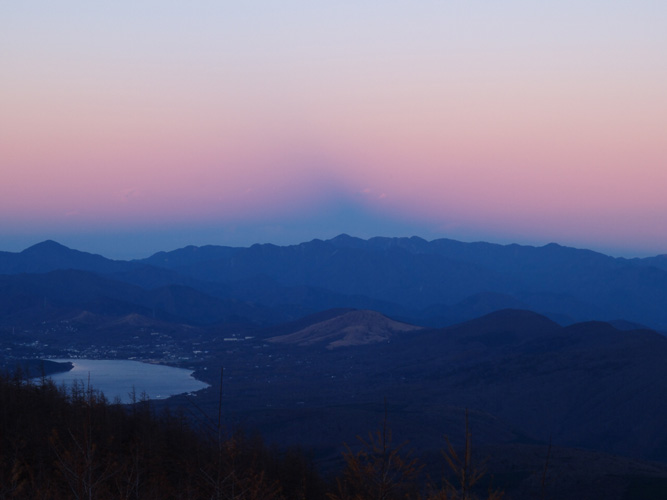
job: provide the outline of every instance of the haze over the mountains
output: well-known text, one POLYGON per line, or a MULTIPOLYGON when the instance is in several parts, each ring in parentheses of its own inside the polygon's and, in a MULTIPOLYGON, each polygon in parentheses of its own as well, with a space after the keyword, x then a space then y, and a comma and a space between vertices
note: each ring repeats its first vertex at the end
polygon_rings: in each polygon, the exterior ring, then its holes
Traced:
MULTIPOLYGON (((194 320, 194 316, 184 309, 197 298, 198 323, 221 320, 225 314, 274 322, 325 309, 343 307, 371 309, 422 325, 441 326, 473 318, 492 311, 507 308, 529 309, 545 315, 562 324, 588 320, 625 321, 667 331, 667 255, 636 259, 613 258, 596 252, 551 244, 541 247, 458 242, 444 239, 429 241, 418 238, 373 238, 366 240, 340 235, 327 241, 317 240, 284 247, 267 244, 246 247, 190 246, 134 261, 117 261, 67 248, 52 241, 46 241, 18 253, 0 252, 0 272, 5 282, 28 287, 37 278, 21 275, 27 273, 51 273, 43 279, 49 282, 70 281, 69 291, 60 297, 62 301, 82 287, 81 295, 92 298, 100 287, 118 288, 118 293, 105 293, 105 298, 142 296, 135 301, 158 314, 176 314, 194 320), (157 298, 179 294, 184 300, 157 298), (263 313, 246 311, 261 306, 263 313)), ((33 294, 48 295, 48 291, 34 289, 33 294)))

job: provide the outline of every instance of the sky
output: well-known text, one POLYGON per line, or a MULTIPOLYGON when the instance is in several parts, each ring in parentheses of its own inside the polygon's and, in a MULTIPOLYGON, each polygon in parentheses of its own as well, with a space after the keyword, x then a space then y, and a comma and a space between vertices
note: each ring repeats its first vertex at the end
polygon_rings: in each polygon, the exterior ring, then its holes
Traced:
POLYGON ((403 236, 542 245, 552 242, 627 257, 667 254, 667 2, 656 0, 529 1, 525 0, 409 1, 222 1, 118 0, 113 2, 0 0, 0 250, 17 251, 47 239, 112 258, 139 258, 192 244, 246 246, 256 243, 292 244, 344 233, 360 237, 403 236))

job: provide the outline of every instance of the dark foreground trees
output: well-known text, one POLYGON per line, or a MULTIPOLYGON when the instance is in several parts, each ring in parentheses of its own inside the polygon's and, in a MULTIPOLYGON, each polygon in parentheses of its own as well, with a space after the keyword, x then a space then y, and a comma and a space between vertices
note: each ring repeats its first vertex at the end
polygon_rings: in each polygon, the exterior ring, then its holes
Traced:
POLYGON ((228 499, 261 500, 323 497, 322 483, 309 460, 296 451, 279 452, 266 447, 259 438, 237 433, 214 442, 191 428, 184 416, 168 412, 155 416, 146 400, 129 408, 111 403, 96 391, 79 385, 65 391, 48 382, 33 384, 19 378, 0 376, 0 499, 78 499, 83 500, 128 499, 228 499))
POLYGON ((103 395, 80 383, 68 389, 58 388, 47 380, 34 384, 19 377, 0 376, 0 499, 153 500, 183 499, 250 500, 448 500, 473 498, 470 479, 477 477, 470 466, 468 445, 461 460, 451 447, 445 457, 456 474, 463 474, 460 487, 447 482, 437 487, 429 486, 420 475, 421 466, 403 447, 394 445, 385 419, 380 430, 361 441, 357 450, 344 452, 345 468, 338 477, 326 482, 319 476, 311 461, 299 450, 280 451, 267 447, 258 436, 249 436, 240 432, 223 436, 218 425, 213 432, 195 431, 183 415, 166 411, 157 416, 146 399, 128 407, 107 401, 103 395))
POLYGON ((370 432, 367 439, 358 438, 362 446, 354 453, 349 447, 343 454, 345 466, 341 475, 337 478, 334 491, 327 493, 328 500, 500 500, 503 495, 501 491, 489 487, 481 492, 477 484, 484 474, 483 468, 473 462, 472 455, 472 438, 468 423, 468 413, 465 414, 465 437, 463 450, 459 453, 447 439, 447 449, 442 451, 443 459, 447 466, 448 475, 437 485, 430 481, 423 481, 422 473, 423 466, 406 448, 406 443, 394 445, 385 410, 385 417, 380 429, 374 433, 370 432))

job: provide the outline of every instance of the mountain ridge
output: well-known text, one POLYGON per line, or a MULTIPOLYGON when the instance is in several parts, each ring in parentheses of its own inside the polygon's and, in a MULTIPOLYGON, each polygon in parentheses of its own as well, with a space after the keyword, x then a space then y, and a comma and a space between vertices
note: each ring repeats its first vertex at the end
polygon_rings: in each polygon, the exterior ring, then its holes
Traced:
POLYGON ((145 259, 118 261, 70 249, 50 240, 37 244, 19 253, 0 252, 0 274, 36 273, 64 269, 75 269, 93 272, 147 288, 174 285, 188 286, 215 297, 262 303, 301 315, 338 307, 370 308, 396 318, 431 326, 462 321, 499 308, 517 306, 537 311, 566 324, 588 320, 621 320, 667 331, 667 258, 660 256, 641 259, 614 258, 591 250, 571 248, 552 243, 540 247, 479 242, 466 243, 444 238, 428 241, 418 237, 402 238, 374 237, 367 240, 342 234, 328 240, 313 240, 295 245, 256 244, 248 247, 190 246, 168 252, 159 252, 145 259))

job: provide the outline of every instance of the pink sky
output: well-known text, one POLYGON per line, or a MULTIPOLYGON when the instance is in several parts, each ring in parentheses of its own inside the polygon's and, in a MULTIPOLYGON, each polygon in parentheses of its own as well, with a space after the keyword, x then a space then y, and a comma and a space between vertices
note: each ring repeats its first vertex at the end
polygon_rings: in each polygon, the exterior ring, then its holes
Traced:
POLYGON ((347 232, 361 236, 390 235, 545 244, 552 241, 618 255, 667 254, 667 33, 667 5, 657 1, 560 2, 550 6, 511 0, 499 7, 486 2, 343 2, 325 7, 302 1, 260 2, 231 6, 224 3, 118 2, 104 6, 83 2, 17 2, 0 6, 0 214, 1 250, 15 250, 47 238, 111 256, 143 256, 153 251, 194 244, 290 243, 347 232))

